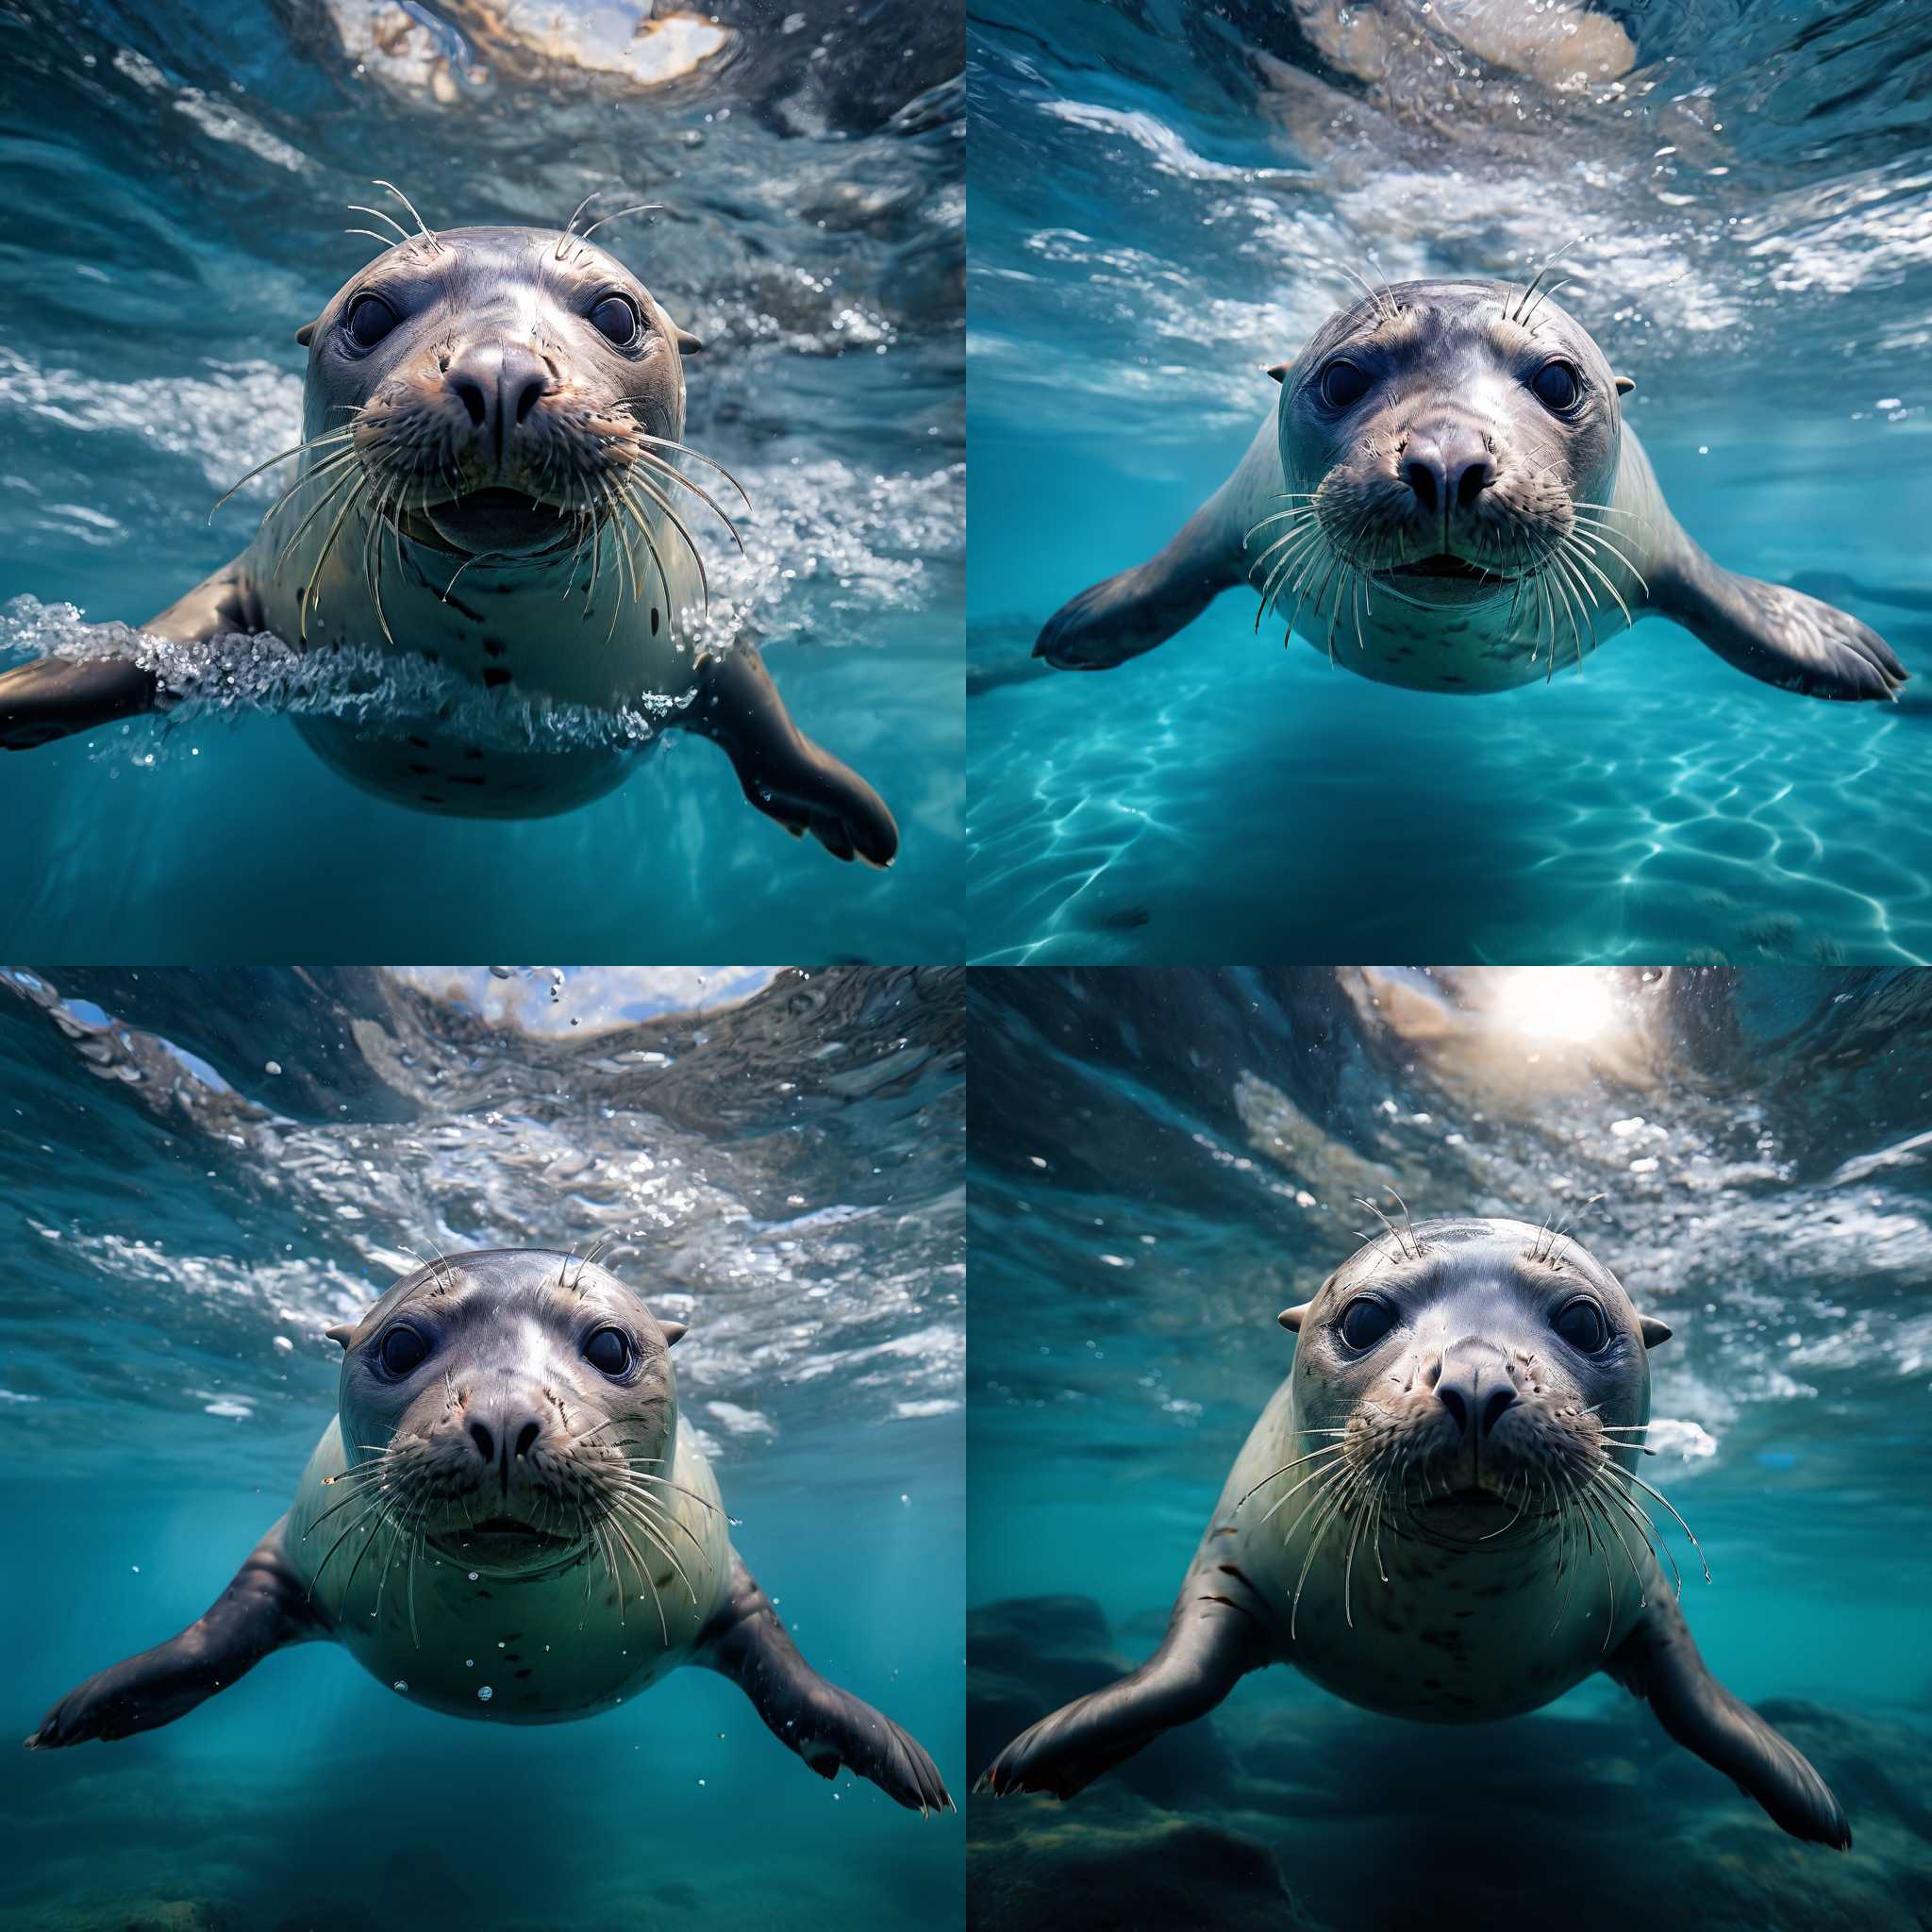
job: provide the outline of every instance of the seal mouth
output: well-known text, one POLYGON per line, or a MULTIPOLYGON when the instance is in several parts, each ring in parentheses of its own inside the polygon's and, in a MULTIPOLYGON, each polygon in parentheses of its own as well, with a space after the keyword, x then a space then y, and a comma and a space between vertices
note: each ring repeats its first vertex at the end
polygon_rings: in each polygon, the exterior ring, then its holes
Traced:
POLYGON ((516 1570, 565 1554, 575 1546, 573 1541, 518 1519, 500 1515, 463 1524, 430 1539, 433 1543, 453 1560, 475 1567, 516 1570))
POLYGON ((1452 553, 1442 552, 1392 566, 1376 574, 1400 581, 1441 581, 1474 585, 1513 581, 1510 574, 1494 567, 1479 565, 1452 553))
POLYGON ((475 554, 526 554, 558 546, 574 538, 574 522, 555 505, 516 490, 491 486, 409 512, 410 525, 425 525, 443 546, 475 554))

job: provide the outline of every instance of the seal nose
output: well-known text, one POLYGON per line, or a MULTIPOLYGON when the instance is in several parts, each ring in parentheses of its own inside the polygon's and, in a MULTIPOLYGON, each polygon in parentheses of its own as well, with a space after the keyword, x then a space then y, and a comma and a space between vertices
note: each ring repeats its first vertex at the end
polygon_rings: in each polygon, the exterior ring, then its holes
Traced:
POLYGON ((1445 516, 1451 508, 1467 510, 1474 506, 1482 491, 1496 482, 1496 468, 1480 433, 1471 425, 1443 425, 1428 432, 1412 432, 1407 440, 1399 473, 1429 518, 1445 516))
POLYGON ((483 341, 464 345, 453 357, 443 373, 446 388, 461 403, 475 430, 500 465, 509 434, 525 422, 533 408, 553 385, 548 366, 531 346, 511 341, 483 341))
POLYGON ((1444 1360, 1434 1392, 1466 1441, 1488 1437, 1516 1399, 1516 1391, 1505 1368, 1492 1361, 1461 1359, 1444 1360))
POLYGON ((511 1401, 494 1408, 482 1408, 473 1403, 469 1411, 467 1436, 485 1469, 495 1468, 506 1494, 516 1466, 526 1460, 541 1439, 544 1425, 541 1417, 531 1407, 511 1401))

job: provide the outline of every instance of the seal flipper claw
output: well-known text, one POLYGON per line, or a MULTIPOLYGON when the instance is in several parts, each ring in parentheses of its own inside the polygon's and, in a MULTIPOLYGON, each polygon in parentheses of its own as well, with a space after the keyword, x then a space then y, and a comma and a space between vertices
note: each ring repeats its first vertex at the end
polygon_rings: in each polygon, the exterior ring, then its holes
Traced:
POLYGON ((898 831, 891 811, 863 778, 798 731, 755 647, 741 642, 722 656, 708 656, 700 662, 695 698, 682 719, 685 726, 713 740, 730 758, 747 801, 796 835, 808 828, 833 857, 849 860, 855 857, 880 870, 891 865, 898 848, 898 831))
POLYGON ((1008 1744, 977 1781, 975 1789, 1002 1797, 1017 1791, 1046 1792, 1065 1800, 1149 1744, 1164 1731, 1204 1717, 1224 1700, 1242 1675, 1266 1662, 1253 1620, 1232 1603, 1196 1594, 1191 1574, 1155 1657, 1127 1675, 1049 1714, 1008 1744))
POLYGON ((1688 542, 1686 552, 1651 586, 1654 608, 1682 625, 1728 663, 1767 683, 1812 696, 1842 701, 1892 700, 1909 675, 1886 641, 1857 619, 1801 591, 1727 572, 1688 542))
POLYGON ((1807 1840, 1849 1850, 1853 1838, 1845 1812, 1812 1764, 1761 1717, 1735 1697, 1709 1673, 1674 1602, 1667 1598, 1652 1602, 1642 1619, 1604 1666, 1612 1677, 1648 1703, 1669 1736, 1727 1775, 1789 1834, 1807 1840))
POLYGON ((834 1779, 841 1765, 871 1780, 901 1806, 925 1813, 956 1808, 930 1757, 908 1733, 878 1711, 820 1675, 804 1659, 764 1592, 733 1551, 729 1600, 707 1630, 692 1658, 732 1679, 744 1691, 772 1733, 823 1777, 834 1779))
POLYGON ((60 1748, 92 1740, 113 1740, 171 1723, 234 1682, 275 1649, 325 1633, 305 1601, 302 1586, 281 1551, 282 1520, 262 1540, 208 1611, 175 1638, 97 1674, 68 1693, 47 1714, 25 1744, 28 1749, 60 1748))

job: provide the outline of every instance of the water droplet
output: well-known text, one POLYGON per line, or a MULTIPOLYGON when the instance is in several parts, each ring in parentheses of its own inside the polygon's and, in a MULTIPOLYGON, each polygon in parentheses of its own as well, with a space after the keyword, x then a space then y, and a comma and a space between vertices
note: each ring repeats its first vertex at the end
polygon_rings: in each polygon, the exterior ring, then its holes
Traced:
POLYGON ((468 1573, 468 1580, 473 1581, 478 1580, 478 1573, 472 1571, 468 1573))
POLYGON ((492 1687, 485 1685, 478 1688, 477 1696, 480 1701, 489 1702, 493 1694, 492 1687))
POLYGON ((465 1659, 466 1668, 474 1668, 474 1659, 465 1659))
POLYGON ((705 1788, 706 1784, 706 1780, 702 1777, 697 1780, 699 1788, 705 1788))
POLYGON ((402 1679, 396 1679, 391 1686, 396 1692, 406 1692, 408 1687, 407 1681, 402 1679))
POLYGON ((272 1059, 265 1062, 264 1070, 267 1074, 273 1076, 280 1074, 283 1070, 281 1064, 272 1059))
POLYGON ((139 1564, 131 1566, 132 1574, 141 1574, 139 1564))

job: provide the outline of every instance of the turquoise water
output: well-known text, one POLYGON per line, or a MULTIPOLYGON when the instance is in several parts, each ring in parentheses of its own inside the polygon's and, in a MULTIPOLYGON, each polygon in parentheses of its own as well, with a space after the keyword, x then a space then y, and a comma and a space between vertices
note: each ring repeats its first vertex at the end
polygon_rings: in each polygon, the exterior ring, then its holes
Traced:
MULTIPOLYGON (((560 1245, 613 1233, 612 1265, 691 1329, 675 1358, 682 1413, 703 1433, 744 1555, 817 1667, 894 1715, 962 1790, 963 1255, 960 989, 953 975, 675 974, 73 973, 0 978, 0 1464, 8 1471, 0 1610, 9 1736, 22 1737, 73 1683, 197 1617, 285 1502, 335 1403, 338 1352, 320 1333, 414 1264, 398 1246, 560 1245)), ((332 1644, 288 1650, 176 1724, 111 1745, 0 1756, 0 1924, 25 1928, 486 1927, 958 1925, 962 1918, 959 1819, 921 1820, 846 1774, 828 1786, 779 1746, 724 1678, 690 1668, 596 1719, 537 1729, 458 1722, 397 1699, 332 1644)))
POLYGON ((1414 6, 1341 9, 1380 51, 1334 42, 1325 7, 1133 8, 1069 0, 1047 34, 1016 10, 974 9, 970 326, 969 825, 973 957, 993 962, 1332 960, 1923 959, 1932 954, 1932 832, 1914 805, 1932 780, 1932 594, 1923 537, 1932 500, 1924 358, 1932 306, 1924 103, 1932 43, 1915 8, 1676 5, 1610 9, 1634 42, 1623 81, 1571 94, 1455 49, 1414 6), (1916 675, 1897 708, 1805 702, 1733 673, 1683 630, 1653 618, 1548 684, 1471 700, 1376 687, 1254 627, 1255 597, 1234 591, 1158 650, 1103 675, 1049 674, 1027 658, 1041 623, 1074 591, 1153 553, 1232 468, 1277 391, 1264 373, 1354 296, 1333 259, 1405 276, 1506 274, 1578 238, 1563 301, 1638 386, 1624 406, 1681 523, 1722 564, 1835 601, 1883 633, 1916 675))
POLYGON ((1282 1668, 1247 1677, 1210 1719, 1174 1734, 1064 1806, 1043 1798, 972 1801, 969 1879, 985 1932, 1078 1923, 1079 1901, 1122 1924, 1368 1928, 1535 1923, 1591 1931, 1637 1925, 1913 1928, 1932 1906, 1927 1757, 1927 1371, 1932 1368, 1932 992, 1922 976, 1773 969, 1674 973, 1028 971, 974 976, 968 1752, 976 1774, 1021 1726, 1150 1653, 1230 1462, 1294 1354, 1274 1319, 1357 1247, 1355 1195, 1392 1184, 1421 1217, 1474 1211, 1566 1223, 1675 1334, 1653 1357, 1651 1479, 1682 1509, 1710 1561, 1707 1586, 1679 1537, 1686 1617, 1710 1667, 1811 1756, 1851 1814, 1856 1847, 1844 1856, 1797 1844, 1604 1678, 1507 1724, 1424 1727, 1360 1712, 1282 1668))
POLYGON ((363 796, 320 764, 284 716, 239 698, 193 720, 142 721, 0 760, 0 935, 14 956, 155 962, 494 956, 510 930, 531 954, 606 958, 944 958, 960 953, 963 536, 958 22, 880 7, 864 23, 805 0, 783 33, 758 6, 725 8, 701 33, 628 39, 637 9, 574 9, 554 36, 548 8, 449 8, 470 40, 425 6, 375 13, 357 3, 242 9, 211 4, 26 6, 9 15, 0 83, 0 162, 10 185, 0 233, 0 440, 7 485, 0 578, 0 665, 47 647, 76 608, 85 622, 143 621, 243 547, 275 493, 263 475, 208 518, 218 494, 298 435, 303 358, 291 336, 365 259, 373 244, 347 233, 375 175, 397 180, 433 223, 560 225, 591 190, 667 210, 604 233, 707 350, 690 368, 688 440, 732 468, 752 496, 742 561, 721 537, 708 555, 721 622, 758 641, 798 724, 874 781, 900 821, 902 855, 890 875, 835 862, 749 808, 723 755, 696 739, 658 747, 611 796, 557 819, 504 824, 438 818, 363 796), (887 30, 901 57, 882 67, 871 51, 887 30))

